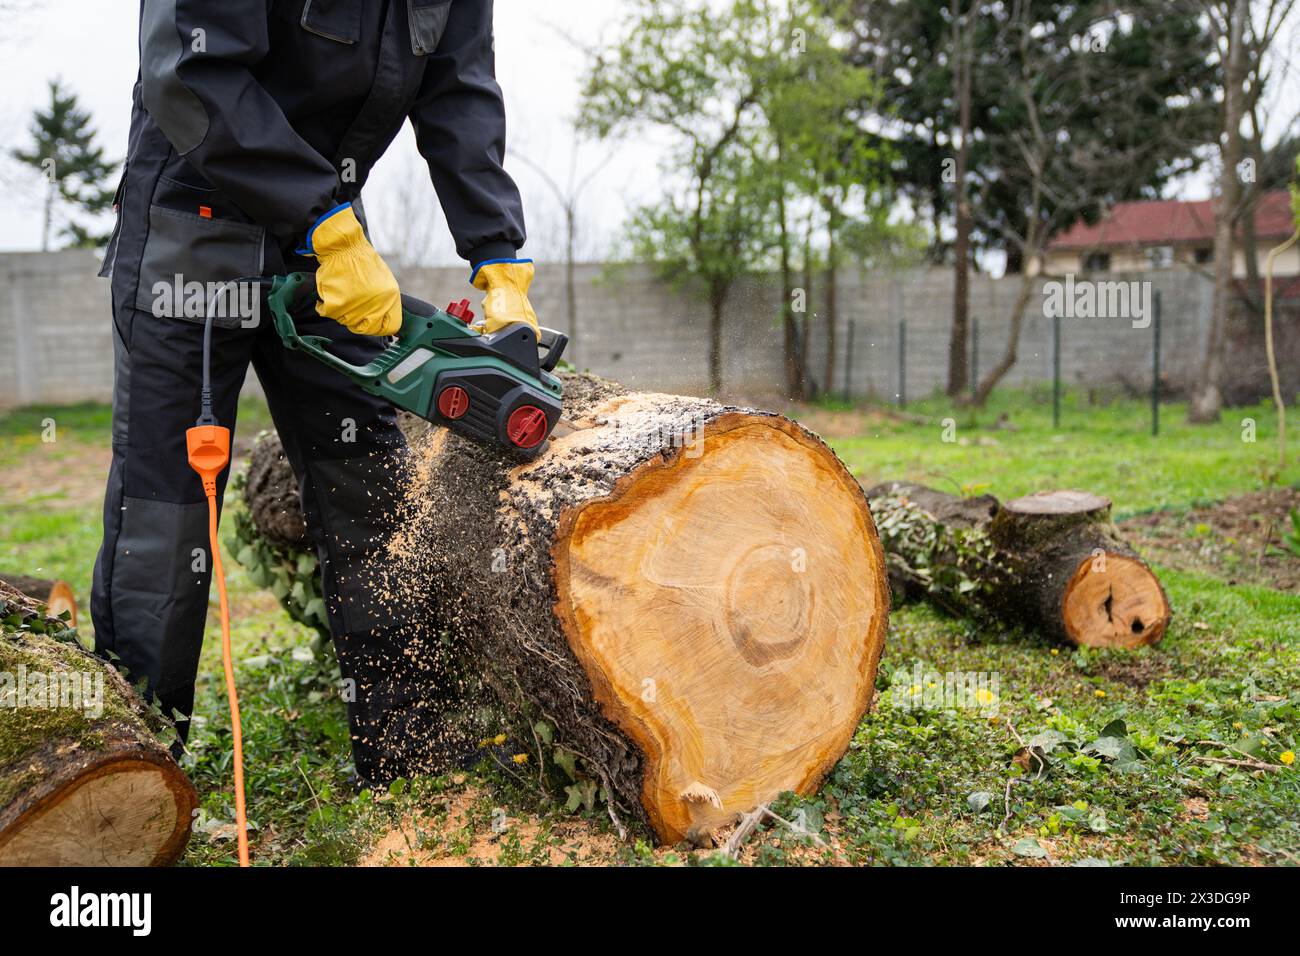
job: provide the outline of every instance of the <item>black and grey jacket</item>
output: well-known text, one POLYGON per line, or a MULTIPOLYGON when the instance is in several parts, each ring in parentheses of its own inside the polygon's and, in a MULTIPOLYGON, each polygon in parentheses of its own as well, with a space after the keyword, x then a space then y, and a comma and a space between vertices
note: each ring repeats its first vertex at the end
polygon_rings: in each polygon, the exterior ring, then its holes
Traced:
POLYGON ((140 75, 136 85, 127 162, 118 196, 119 222, 104 265, 117 299, 148 311, 157 281, 215 282, 314 267, 294 252, 317 217, 341 203, 358 200, 370 170, 409 118, 461 256, 472 263, 515 256, 525 237, 519 190, 502 167, 505 144, 504 102, 494 74, 491 0, 141 0, 140 75))

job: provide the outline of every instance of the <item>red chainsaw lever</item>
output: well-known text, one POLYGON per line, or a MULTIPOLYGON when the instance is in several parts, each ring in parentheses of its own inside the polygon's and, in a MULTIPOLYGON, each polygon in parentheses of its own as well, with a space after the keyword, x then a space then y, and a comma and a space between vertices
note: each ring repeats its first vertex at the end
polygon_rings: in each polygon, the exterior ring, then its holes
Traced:
POLYGON ((457 303, 452 303, 448 305, 446 312, 467 325, 471 323, 475 316, 474 312, 469 309, 470 301, 466 298, 457 303))

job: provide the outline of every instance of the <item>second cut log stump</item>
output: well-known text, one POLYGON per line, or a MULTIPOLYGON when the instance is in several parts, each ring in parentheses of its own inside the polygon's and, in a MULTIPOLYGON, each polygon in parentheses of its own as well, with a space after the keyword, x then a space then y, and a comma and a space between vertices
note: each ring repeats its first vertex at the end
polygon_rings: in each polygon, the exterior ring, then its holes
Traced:
POLYGON ((934 601, 949 612, 980 611, 1011 623, 1024 624, 1058 640, 1081 646, 1130 648, 1156 643, 1164 635, 1172 613, 1157 576, 1120 537, 1111 520, 1111 500, 1087 492, 1064 490, 1041 492, 1001 503, 991 495, 964 498, 906 482, 888 482, 868 491, 891 552, 891 576, 899 590, 934 601), (970 586, 953 586, 952 579, 966 577, 970 586), (928 533, 916 533, 917 522, 928 525, 928 533))
POLYGON ((990 537, 1002 551, 1020 556, 1024 575, 1038 582, 1011 595, 1026 614, 1050 625, 1050 630, 1074 644, 1093 647, 1133 647, 1156 643, 1163 635, 1172 614, 1159 579, 1128 545, 1121 541, 1110 520, 1111 500, 1085 492, 1063 490, 1037 493, 1007 501, 990 523, 990 537))

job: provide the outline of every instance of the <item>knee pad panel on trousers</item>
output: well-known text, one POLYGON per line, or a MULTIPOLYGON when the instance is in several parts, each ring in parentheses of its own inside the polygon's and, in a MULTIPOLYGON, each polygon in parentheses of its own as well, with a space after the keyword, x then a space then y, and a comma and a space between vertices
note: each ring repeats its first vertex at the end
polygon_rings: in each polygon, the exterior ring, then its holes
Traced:
POLYGON ((169 715, 173 708, 189 715, 193 701, 193 682, 201 649, 211 573, 207 504, 181 504, 125 497, 117 539, 104 545, 113 550, 108 600, 113 636, 113 649, 127 669, 132 684, 144 676, 169 715))

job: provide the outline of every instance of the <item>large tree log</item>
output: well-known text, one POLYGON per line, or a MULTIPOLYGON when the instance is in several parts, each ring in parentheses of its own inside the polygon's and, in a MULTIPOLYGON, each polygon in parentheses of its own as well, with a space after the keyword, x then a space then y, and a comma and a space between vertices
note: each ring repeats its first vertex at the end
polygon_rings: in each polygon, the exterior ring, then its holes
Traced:
POLYGON ((1105 498, 1079 491, 1049 491, 1018 498, 1001 505, 991 494, 968 499, 905 482, 887 482, 867 491, 889 553, 889 574, 896 591, 927 599, 953 613, 981 612, 1038 629, 1052 637, 1082 646, 1127 648, 1155 643, 1163 636, 1172 612, 1156 575, 1120 537, 1110 519, 1111 502, 1105 498))
MULTIPOLYGON (((399 533, 388 545, 383 568, 375 568, 376 589, 398 610, 424 600, 430 628, 446 629, 473 654, 489 683, 509 709, 554 727, 556 739, 598 777, 618 815, 648 825, 662 842, 700 839, 785 790, 811 792, 842 755, 870 702, 889 611, 883 556, 863 491, 822 441, 784 417, 687 397, 637 393, 589 376, 566 377, 566 423, 539 459, 524 464, 440 428, 416 443, 399 533)), ((284 486, 268 477, 268 462, 277 458, 276 443, 263 441, 250 464, 263 488, 284 486)), ((275 509, 253 497, 254 514, 292 510, 282 499, 275 509)), ((270 532, 296 524, 278 513, 270 532)))
POLYGON ((58 639, 64 625, 44 615, 44 608, 0 582, 0 749, 0 865, 93 866, 169 865, 179 858, 188 840, 197 799, 194 788, 160 739, 169 730, 165 720, 144 705, 114 669, 69 640, 58 639))

